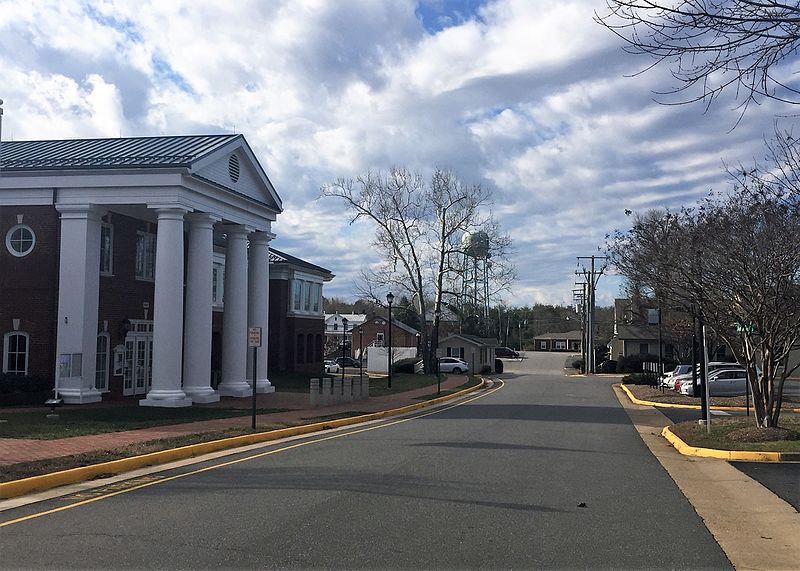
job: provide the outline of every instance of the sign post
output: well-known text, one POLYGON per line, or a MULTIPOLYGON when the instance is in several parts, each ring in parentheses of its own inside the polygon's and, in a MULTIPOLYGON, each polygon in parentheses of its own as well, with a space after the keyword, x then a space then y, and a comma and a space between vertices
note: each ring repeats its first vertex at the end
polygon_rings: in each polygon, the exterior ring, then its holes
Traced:
POLYGON ((256 404, 257 390, 256 392, 257 378, 257 352, 262 343, 261 339, 262 331, 262 327, 248 327, 248 346, 253 349, 253 364, 252 387, 252 429, 256 430, 256 412, 257 408, 256 404))

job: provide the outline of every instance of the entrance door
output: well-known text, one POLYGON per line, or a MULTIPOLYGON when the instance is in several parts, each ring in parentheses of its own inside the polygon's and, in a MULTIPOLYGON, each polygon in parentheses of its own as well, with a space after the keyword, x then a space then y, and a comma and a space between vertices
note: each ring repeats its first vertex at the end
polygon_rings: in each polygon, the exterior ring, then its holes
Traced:
POLYGON ((124 396, 144 395, 150 390, 152 382, 152 351, 153 347, 152 326, 153 321, 139 320, 131 320, 131 329, 125 338, 125 359, 123 373, 123 392, 124 396))

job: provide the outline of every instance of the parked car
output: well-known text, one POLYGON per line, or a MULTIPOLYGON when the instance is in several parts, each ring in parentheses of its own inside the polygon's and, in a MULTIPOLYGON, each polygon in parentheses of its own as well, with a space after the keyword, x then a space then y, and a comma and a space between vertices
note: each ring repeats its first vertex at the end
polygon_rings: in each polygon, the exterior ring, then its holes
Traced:
POLYGON ((326 373, 336 373, 340 372, 340 368, 339 364, 332 360, 325 360, 324 363, 326 373))
POLYGON ((360 367, 360 362, 353 358, 345 356, 346 357, 338 357, 333 361, 341 367, 353 367, 357 368, 360 367))
POLYGON ((661 383, 665 388, 674 389, 674 385, 677 377, 683 375, 691 373, 691 365, 683 365, 679 364, 671 371, 665 373, 662 378, 661 383))
POLYGON ((439 371, 442 373, 447 373, 460 374, 469 371, 469 364, 466 362, 460 359, 452 357, 441 357, 439 360, 439 371))
POLYGON ((519 358, 519 353, 516 351, 508 347, 495 347, 495 357, 500 358, 519 358))
MULTIPOLYGON (((692 384, 692 375, 691 368, 689 365, 689 371, 683 374, 673 376, 670 380, 667 386, 680 393, 680 385, 685 383, 692 384)), ((718 362, 714 361, 708 363, 708 368, 709 374, 719 369, 732 368, 739 368, 743 369, 743 367, 737 363, 725 362, 718 362)), ((698 383, 700 378, 700 365, 696 365, 698 383)))
MULTIPOLYGON (((726 369, 719 369, 709 374, 707 382, 708 389, 710 396, 738 396, 745 395, 747 390, 747 372, 741 367, 726 369)), ((688 382, 681 383, 679 390, 682 395, 694 396, 693 387, 691 380, 688 382)))

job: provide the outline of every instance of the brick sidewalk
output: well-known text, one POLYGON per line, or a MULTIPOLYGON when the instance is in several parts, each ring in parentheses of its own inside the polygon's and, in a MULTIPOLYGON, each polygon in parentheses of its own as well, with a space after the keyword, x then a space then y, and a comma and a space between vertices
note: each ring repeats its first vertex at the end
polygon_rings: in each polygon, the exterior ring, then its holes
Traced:
MULTIPOLYGON (((248 428, 251 424, 251 415, 162 426, 135 430, 46 440, 0 438, 0 466, 30 461, 67 456, 81 453, 107 450, 147 441, 238 427, 248 428)), ((368 413, 391 409, 419 402, 416 398, 436 393, 436 385, 401 393, 371 398, 367 400, 313 409, 309 408, 309 395, 301 393, 277 393, 257 395, 258 408, 272 408, 289 409, 283 412, 259 415, 256 426, 277 423, 300 422, 318 417, 353 411, 368 413)), ((250 398, 235 399, 226 398, 219 403, 194 406, 238 408, 248 409, 252 406, 250 398)), ((453 389, 466 382, 466 377, 451 375, 442 382, 442 389, 453 389)))

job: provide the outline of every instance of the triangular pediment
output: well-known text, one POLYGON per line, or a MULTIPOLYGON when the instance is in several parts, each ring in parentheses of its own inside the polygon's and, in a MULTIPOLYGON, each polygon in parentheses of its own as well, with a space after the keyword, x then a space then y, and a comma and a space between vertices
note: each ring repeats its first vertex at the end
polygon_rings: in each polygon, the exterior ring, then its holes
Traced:
POLYGON ((193 165, 191 170, 193 175, 227 189, 235 193, 251 198, 269 206, 277 212, 282 212, 282 205, 281 200, 266 174, 243 137, 239 137, 199 160, 193 165))

